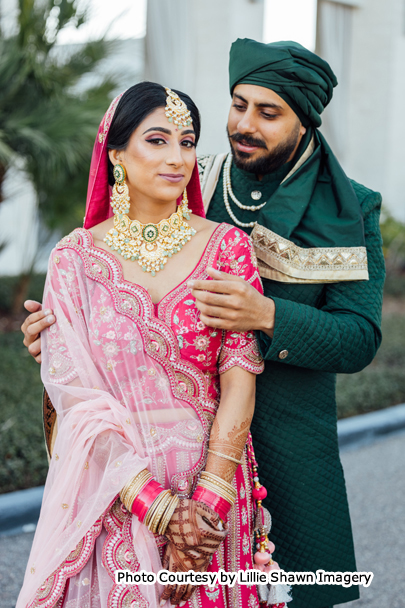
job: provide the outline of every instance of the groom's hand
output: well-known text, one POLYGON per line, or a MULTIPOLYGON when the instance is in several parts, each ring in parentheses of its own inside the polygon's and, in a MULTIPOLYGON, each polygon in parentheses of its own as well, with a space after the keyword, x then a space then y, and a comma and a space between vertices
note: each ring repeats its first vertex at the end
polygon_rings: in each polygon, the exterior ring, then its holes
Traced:
POLYGON ((24 337, 23 344, 28 348, 28 352, 33 356, 38 363, 41 363, 41 343, 40 332, 54 323, 56 319, 51 310, 42 311, 42 305, 34 301, 28 300, 24 303, 24 307, 31 313, 26 319, 21 327, 24 337))
POLYGON ((275 313, 275 306, 273 300, 264 296, 248 283, 240 278, 208 267, 207 272, 213 280, 192 280, 187 283, 193 295, 196 299, 196 305, 201 313, 200 320, 210 327, 233 331, 244 332, 251 330, 262 330, 272 338, 274 329, 275 313))

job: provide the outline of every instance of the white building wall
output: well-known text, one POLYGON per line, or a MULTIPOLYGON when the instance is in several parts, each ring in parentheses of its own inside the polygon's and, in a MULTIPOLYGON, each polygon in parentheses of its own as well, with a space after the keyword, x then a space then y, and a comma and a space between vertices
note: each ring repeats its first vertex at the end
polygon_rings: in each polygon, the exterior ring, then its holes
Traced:
MULTIPOLYGON (((344 113, 333 100, 325 112, 325 131, 344 168, 350 177, 369 187, 382 193, 385 207, 399 220, 405 221, 405 114, 404 110, 405 86, 405 0, 357 0, 343 2, 336 0, 318 0, 320 4, 318 14, 333 5, 350 15, 350 22, 347 26, 347 39, 344 46, 339 46, 331 51, 331 45, 321 41, 326 32, 319 31, 317 50, 334 67, 334 57, 349 55, 348 67, 343 74, 339 74, 340 87, 345 89, 347 109, 344 113), (335 133, 340 129, 335 139, 330 125, 334 126, 335 133)), ((338 91, 336 101, 340 100, 338 91)), ((331 32, 334 25, 330 22, 331 32)))
POLYGON ((392 85, 390 93, 392 100, 390 111, 391 118, 388 138, 388 153, 386 161, 386 175, 384 187, 384 195, 387 206, 397 218, 405 222, 405 2, 398 1, 396 8, 397 18, 395 22, 397 34, 394 45, 392 76, 392 85))
POLYGON ((35 259, 37 249, 38 233, 38 228, 35 192, 30 182, 20 170, 12 169, 8 173, 3 184, 3 193, 4 199, 0 206, 0 243, 5 245, 0 255, 0 276, 12 276, 29 271, 35 259))

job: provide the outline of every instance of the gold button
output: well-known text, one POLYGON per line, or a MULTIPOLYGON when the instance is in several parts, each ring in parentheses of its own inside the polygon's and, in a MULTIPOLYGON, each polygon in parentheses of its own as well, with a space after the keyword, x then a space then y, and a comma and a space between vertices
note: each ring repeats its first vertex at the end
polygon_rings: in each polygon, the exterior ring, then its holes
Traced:
POLYGON ((288 350, 282 350, 281 352, 280 350, 279 356, 278 354, 279 359, 283 360, 284 359, 288 356, 288 350))

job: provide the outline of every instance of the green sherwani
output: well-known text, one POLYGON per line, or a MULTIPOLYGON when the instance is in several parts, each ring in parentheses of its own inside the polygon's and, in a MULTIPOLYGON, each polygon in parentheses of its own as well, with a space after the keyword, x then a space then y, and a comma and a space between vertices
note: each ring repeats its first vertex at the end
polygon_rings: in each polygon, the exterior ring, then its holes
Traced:
MULTIPOLYGON (((257 399, 252 431, 261 482, 267 487, 269 493, 266 505, 273 517, 272 539, 276 546, 275 558, 283 569, 293 571, 355 571, 356 567, 345 483, 338 449, 335 387, 337 373, 355 373, 367 366, 375 355, 381 340, 380 324, 383 286, 385 273, 379 224, 381 195, 351 181, 363 213, 368 260, 369 280, 302 284, 263 279, 264 294, 274 300, 276 312, 274 338, 270 339, 264 334, 258 334, 261 350, 266 362, 264 373, 257 378, 257 399)), ((261 201, 268 200, 266 212, 271 214, 271 196, 292 166, 288 163, 277 173, 271 174, 258 181, 255 175, 240 171, 233 164, 231 172, 233 192, 243 204, 259 204, 251 199, 251 192, 256 189, 262 193, 261 201)), ((358 599, 358 587, 322 586, 295 586, 289 608, 319 608, 358 599)), ((224 207, 222 170, 207 216, 212 221, 233 223, 224 207)), ((255 218, 254 212, 242 210, 233 205, 232 209, 240 221, 248 222, 255 218)))

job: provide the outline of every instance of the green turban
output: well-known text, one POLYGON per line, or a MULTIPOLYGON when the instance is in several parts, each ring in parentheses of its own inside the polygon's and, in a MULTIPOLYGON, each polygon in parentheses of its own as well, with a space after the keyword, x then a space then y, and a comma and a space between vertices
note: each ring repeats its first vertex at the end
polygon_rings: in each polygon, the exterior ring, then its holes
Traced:
POLYGON ((275 92, 291 107, 305 127, 312 126, 319 127, 322 121, 320 115, 331 99, 333 94, 333 89, 337 84, 336 76, 327 62, 314 53, 306 49, 298 43, 289 41, 265 44, 249 39, 238 39, 231 45, 229 67, 230 87, 231 95, 236 84, 250 84, 268 88, 275 92))

